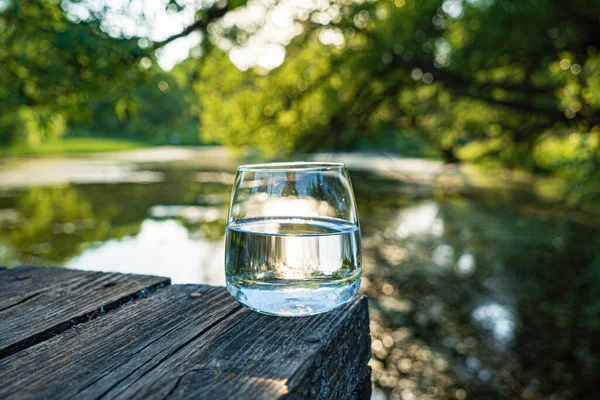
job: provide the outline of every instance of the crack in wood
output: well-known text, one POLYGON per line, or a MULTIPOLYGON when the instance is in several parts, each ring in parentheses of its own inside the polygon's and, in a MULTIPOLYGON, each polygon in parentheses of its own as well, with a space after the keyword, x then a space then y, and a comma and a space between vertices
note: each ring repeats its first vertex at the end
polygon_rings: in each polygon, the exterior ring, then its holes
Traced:
POLYGON ((44 291, 40 291, 26 297, 25 297, 17 302, 1 309, 0 308, 0 312, 2 312, 11 308, 22 304, 40 295, 44 291))
MULTIPOLYGON (((164 400, 171 396, 179 385, 185 376, 192 372, 201 372, 207 369, 211 362, 209 362, 202 365, 201 367, 188 370, 178 377, 173 388, 170 389, 169 394, 165 395, 162 400, 164 400)), ((244 307, 240 306, 240 307, 230 312, 228 316, 214 323, 211 328, 216 326, 227 319, 230 316, 236 313, 243 311, 244 307)), ((220 332, 221 336, 225 334, 237 327, 240 323, 235 321, 232 325, 226 329, 220 332)), ((197 350, 201 350, 205 348, 209 343, 205 343, 199 346, 198 346, 197 350)), ((217 374, 222 372, 216 367, 212 368, 217 374)), ((188 343, 189 345, 193 340, 188 343)))
MULTIPOLYGON (((200 332, 173 350, 169 351, 169 354, 161 359, 154 365, 133 381, 132 384, 135 384, 135 382, 139 381, 158 367, 164 362, 168 359, 172 357, 180 351, 185 347, 208 332, 214 327, 218 325, 225 320, 234 314, 239 312, 243 308, 239 305, 238 307, 229 312, 222 317, 212 323, 200 332)), ((203 344, 200 348, 204 347, 203 344)))
MULTIPOLYGON (((138 366, 138 369, 132 371, 116 382, 96 398, 98 400, 102 398, 136 372, 147 364, 153 362, 153 358, 149 358, 146 362, 138 366)), ((131 358, 145 350, 166 336, 180 329, 182 324, 180 324, 162 334, 131 355, 131 358)), ((208 327, 180 347, 184 347, 191 342, 205 333, 217 324, 239 310, 240 309, 236 309, 218 321, 208 327)), ((150 372, 177 351, 177 349, 171 354, 170 354, 159 361, 152 368, 131 383, 134 383, 145 375, 150 372)), ((78 393, 82 392, 101 379, 102 379, 104 375, 82 388, 78 393)), ((122 364, 118 364, 107 373, 109 374, 122 367, 122 364)))
POLYGON ((187 371, 177 378, 177 379, 174 386, 170 390, 161 400, 167 400, 175 391, 181 382, 184 377, 190 373, 195 372, 199 372, 203 369, 199 368, 197 369, 192 369, 187 371))
MULTIPOLYGON (((118 364, 109 370, 105 371, 101 374, 94 380, 87 384, 78 391, 77 395, 84 391, 98 382, 106 376, 112 373, 116 370, 122 367, 122 364, 118 364)), ((131 355, 131 358, 142 352, 164 337, 170 334, 179 328, 179 326, 172 328, 156 338, 137 351, 131 355)), ((98 396, 97 399, 100 399, 113 389, 120 384, 130 376, 136 372, 136 370, 132 371, 126 375, 103 393, 98 396)), ((149 359, 146 363, 140 365, 140 368, 153 360, 149 359)))
POLYGON ((81 323, 88 322, 94 319, 102 313, 112 310, 139 298, 142 298, 155 291, 170 284, 170 280, 156 283, 118 298, 116 300, 103 304, 84 314, 75 317, 69 320, 58 323, 40 332, 31 335, 0 349, 0 360, 39 343, 47 340, 53 336, 61 333, 81 323))

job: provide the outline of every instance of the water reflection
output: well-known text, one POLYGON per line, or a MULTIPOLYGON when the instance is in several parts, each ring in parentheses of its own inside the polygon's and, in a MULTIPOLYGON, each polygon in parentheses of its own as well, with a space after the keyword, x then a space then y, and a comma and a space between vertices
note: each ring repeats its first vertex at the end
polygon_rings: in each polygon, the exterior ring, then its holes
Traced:
POLYGON ((156 221, 146 220, 142 222, 139 234, 119 240, 112 239, 95 248, 90 249, 68 261, 65 267, 77 269, 95 271, 114 271, 138 274, 150 274, 170 277, 173 283, 202 283, 214 285, 225 285, 223 269, 224 249, 222 241, 212 241, 199 237, 191 237, 187 229, 175 220, 156 221))
POLYGON ((397 237, 406 238, 410 236, 432 234, 439 237, 443 232, 443 221, 438 216, 439 210, 436 203, 427 201, 416 206, 406 208, 400 213, 396 230, 397 237))
MULTIPOLYGON (((73 257, 84 256, 90 262, 104 253, 103 243, 108 243, 108 249, 112 249, 122 239, 126 250, 132 242, 149 244, 146 236, 152 227, 153 220, 176 220, 179 224, 179 239, 183 231, 195 242, 211 243, 211 248, 200 247, 196 251, 207 251, 207 257, 214 253, 212 243, 221 241, 223 236, 230 186, 221 182, 226 174, 211 173, 222 178, 220 182, 197 182, 196 171, 178 167, 163 169, 154 172, 165 178, 164 182, 136 183, 93 184, 62 186, 47 186, 33 187, 25 191, 4 190, 0 200, 0 264, 12 266, 24 263, 39 265, 70 265, 73 257)), ((118 258, 109 263, 111 270, 117 271, 127 267, 118 258)), ((159 274, 168 276, 169 267, 167 262, 159 274)), ((188 268, 192 270, 198 267, 188 263, 188 268)), ((192 278, 189 282, 201 282, 192 278)), ((141 272, 141 266, 135 270, 141 272)))
POLYGON ((500 343, 505 344, 509 342, 513 338, 515 325, 513 313, 505 306, 495 303, 490 303, 476 307, 472 314, 472 318, 482 327, 491 331, 495 340, 500 343))
POLYGON ((442 267, 448 267, 454 260, 454 248, 447 244, 439 244, 434 250, 432 254, 432 260, 437 266, 442 267))
POLYGON ((52 159, 38 159, 36 160, 24 161, 17 163, 13 166, 0 170, 0 182, 3 189, 12 188, 10 189, 25 188, 37 185, 59 185, 69 183, 75 184, 104 183, 143 183, 160 182, 165 178, 160 172, 154 171, 140 170, 134 165, 113 160, 104 160, 52 159))
POLYGON ((422 399, 467 397, 474 398, 576 398, 594 385, 597 369, 589 363, 598 357, 598 349, 591 345, 598 330, 591 324, 600 318, 579 312, 575 305, 593 307, 600 299, 581 284, 575 290, 573 281, 580 281, 599 252, 594 250, 593 238, 598 235, 598 228, 575 224, 564 219, 531 216, 521 210, 522 203, 495 199, 436 196, 436 200, 414 198, 398 197, 395 203, 388 198, 378 196, 372 193, 359 195, 359 211, 372 217, 360 219, 374 226, 363 226, 369 234, 365 241, 365 291, 371 300, 374 381, 381 397, 422 399), (437 361, 420 359, 416 356, 422 349, 437 361), (556 237, 567 238, 564 246, 556 246, 556 237), (399 210, 398 218, 390 220, 387 216, 399 210), (577 354, 582 354, 580 361, 573 361, 577 354))
POLYGON ((220 219, 226 219, 222 209, 216 207, 196 206, 173 206, 157 205, 151 207, 149 210, 149 215, 155 218, 175 218, 180 217, 187 221, 196 223, 216 221, 220 219))
POLYGON ((475 261, 475 257, 467 252, 462 254, 459 258, 456 263, 456 269, 458 274, 465 276, 470 275, 474 271, 476 266, 475 261))
MULTIPOLYGON (((410 399, 479 398, 593 398, 598 374, 600 322, 600 274, 600 247, 593 244, 600 227, 576 223, 557 215, 551 205, 543 204, 526 192, 504 189, 461 192, 412 185, 369 173, 352 173, 363 234, 363 290, 370 300, 374 380, 379 397, 410 399)), ((0 191, 0 263, 11 266, 23 263, 66 266, 81 269, 141 273, 171 276, 175 283, 193 282, 223 285, 223 237, 233 174, 229 172, 205 171, 179 166, 163 165, 154 169, 161 182, 130 183, 124 182, 35 187, 24 190, 11 188, 0 191)))

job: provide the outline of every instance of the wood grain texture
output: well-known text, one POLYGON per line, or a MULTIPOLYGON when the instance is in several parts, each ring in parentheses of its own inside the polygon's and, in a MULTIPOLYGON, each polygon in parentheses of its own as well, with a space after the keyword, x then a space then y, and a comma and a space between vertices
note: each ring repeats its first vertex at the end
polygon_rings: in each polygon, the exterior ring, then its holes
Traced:
POLYGON ((164 288, 147 297, 117 309, 0 361, 0 398, 108 398, 127 399, 198 398, 221 399, 323 398, 340 399, 349 397, 366 370, 370 352, 367 300, 361 295, 345 306, 320 316, 299 318, 281 318, 262 315, 241 307, 224 289, 200 285, 177 285, 164 288))
POLYGON ((369 365, 365 370, 358 384, 354 389, 351 394, 346 400, 370 400, 372 395, 372 369, 369 365))
POLYGON ((98 315, 134 299, 146 296, 150 292, 160 287, 170 284, 170 280, 162 277, 79 271, 57 268, 24 266, 10 269, 0 269, 0 359, 43 341, 77 324, 93 319, 98 315))

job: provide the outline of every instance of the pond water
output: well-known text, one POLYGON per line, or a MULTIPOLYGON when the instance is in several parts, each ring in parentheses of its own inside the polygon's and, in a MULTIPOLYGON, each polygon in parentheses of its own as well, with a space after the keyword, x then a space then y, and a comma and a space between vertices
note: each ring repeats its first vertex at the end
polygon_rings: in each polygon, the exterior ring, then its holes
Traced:
MULTIPOLYGON (((545 203, 522 186, 484 189, 420 184, 371 172, 352 171, 364 244, 364 281, 361 289, 370 299, 374 398, 424 399, 507 398, 596 398, 600 371, 600 267, 598 241, 600 230, 596 218, 569 218, 555 205, 545 203)), ((168 162, 149 164, 144 162, 109 164, 82 160, 75 162, 75 174, 59 181, 49 170, 53 163, 37 169, 54 178, 44 182, 25 170, 28 181, 4 166, 4 185, 0 184, 0 264, 11 266, 21 264, 52 265, 80 269, 151 274, 170 276, 174 283, 201 283, 224 285, 223 238, 229 196, 234 176, 231 166, 168 162)))

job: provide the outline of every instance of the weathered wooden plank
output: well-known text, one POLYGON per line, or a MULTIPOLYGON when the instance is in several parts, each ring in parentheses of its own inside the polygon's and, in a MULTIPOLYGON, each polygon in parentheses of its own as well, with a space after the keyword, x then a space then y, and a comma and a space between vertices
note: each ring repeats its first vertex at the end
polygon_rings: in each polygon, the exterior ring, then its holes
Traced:
POLYGON ((347 400, 370 400, 372 393, 372 368, 369 366, 364 372, 357 386, 355 387, 350 396, 347 400))
POLYGON ((300 318, 279 318, 262 315, 243 308, 229 296, 225 289, 199 285, 177 285, 165 288, 148 297, 108 313, 88 323, 79 325, 53 338, 0 361, 0 398, 135 398, 142 399, 175 398, 256 399, 321 397, 334 399, 349 397, 366 370, 370 352, 367 304, 365 297, 358 297, 344 307, 319 316, 300 318))
POLYGON ((40 342, 77 324, 93 318, 99 314, 114 308, 132 299, 142 297, 156 288, 170 284, 169 278, 151 276, 77 271, 58 268, 24 266, 11 269, 0 270, 0 359, 40 342))

